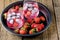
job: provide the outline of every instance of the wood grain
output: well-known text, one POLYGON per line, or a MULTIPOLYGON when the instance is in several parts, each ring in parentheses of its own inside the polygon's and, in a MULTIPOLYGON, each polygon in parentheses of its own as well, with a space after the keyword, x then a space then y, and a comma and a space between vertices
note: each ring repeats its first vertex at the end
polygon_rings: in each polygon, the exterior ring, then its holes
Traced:
POLYGON ((58 36, 59 40, 60 40, 60 7, 55 7, 55 8, 56 20, 57 24, 58 36))
POLYGON ((60 40, 60 0, 53 0, 55 12, 56 18, 57 30, 58 36, 58 40, 60 40))
MULTIPOLYGON (((3 30, 2 26, 0 26, 2 28, 0 29, 1 31, 0 35, 1 33, 1 40, 6 40, 7 36, 6 38, 6 32, 7 31, 3 30)), ((4 8, 4 0, 2 0, 0 1, 1 9, 0 7, 0 11, 1 13, 4 8)))
POLYGON ((56 7, 60 7, 60 0, 53 0, 55 8, 56 7))

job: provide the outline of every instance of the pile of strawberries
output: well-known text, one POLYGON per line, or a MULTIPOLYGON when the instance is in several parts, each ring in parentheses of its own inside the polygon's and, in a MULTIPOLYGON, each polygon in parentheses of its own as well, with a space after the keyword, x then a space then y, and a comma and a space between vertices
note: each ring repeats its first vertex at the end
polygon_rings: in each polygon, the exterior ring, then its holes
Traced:
POLYGON ((43 29, 44 29, 44 25, 45 27, 44 23, 40 23, 41 21, 45 22, 45 18, 42 16, 38 17, 37 17, 33 19, 27 19, 27 20, 23 26, 20 30, 19 32, 20 34, 24 34, 28 33, 29 34, 33 34, 39 32, 43 29))
POLYGON ((3 14, 5 19, 7 20, 7 24, 9 28, 14 29, 14 33, 15 32, 19 34, 33 34, 39 32, 44 29, 45 26, 43 22, 47 21, 46 20, 44 16, 39 16, 38 18, 39 12, 39 11, 37 3, 31 4, 32 3, 27 3, 23 5, 23 11, 19 9, 21 8, 18 6, 16 6, 8 10, 9 11, 3 14), (41 22, 42 20, 42 24, 41 22))

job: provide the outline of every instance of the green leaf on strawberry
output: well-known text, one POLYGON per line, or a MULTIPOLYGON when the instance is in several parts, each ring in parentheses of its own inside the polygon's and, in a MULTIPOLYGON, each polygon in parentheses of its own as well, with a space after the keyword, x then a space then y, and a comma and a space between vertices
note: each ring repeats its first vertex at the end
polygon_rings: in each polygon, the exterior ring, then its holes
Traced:
POLYGON ((33 34, 36 33, 36 29, 34 28, 30 30, 29 33, 29 34, 33 34))
POLYGON ((15 29, 14 32, 18 33, 19 31, 19 29, 15 29))
POLYGON ((4 13, 3 15, 6 20, 7 18, 7 13, 4 13))

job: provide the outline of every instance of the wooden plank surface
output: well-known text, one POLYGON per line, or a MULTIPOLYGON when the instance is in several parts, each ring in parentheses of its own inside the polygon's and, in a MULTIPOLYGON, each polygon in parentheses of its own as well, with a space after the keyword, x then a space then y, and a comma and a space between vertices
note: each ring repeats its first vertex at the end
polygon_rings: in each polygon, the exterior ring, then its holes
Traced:
MULTIPOLYGON (((0 32, 1 36, 1 40, 6 40, 6 32, 7 31, 3 30, 2 26, 0 26, 1 28, 0 27, 1 33, 0 32), (5 33, 5 34, 4 35, 4 33, 5 33)), ((0 12, 3 10, 4 6, 4 0, 1 0, 0 3, 1 7, 0 12)))
POLYGON ((53 0, 54 4, 55 13, 56 17, 56 21, 57 27, 58 39, 60 40, 60 0, 53 0))
POLYGON ((60 0, 53 0, 54 2, 54 7, 60 7, 60 0))
MULTIPOLYGON (((43 33, 40 35, 36 37, 33 37, 33 38, 26 38, 27 37, 23 38, 23 40, 60 40, 60 29, 59 28, 60 28, 60 25, 59 24, 60 24, 60 0, 36 0, 37 2, 39 2, 43 4, 48 7, 52 15, 52 21, 49 28, 43 33), (57 20, 57 27, 56 27, 56 22, 55 22, 55 14, 56 14, 56 17, 57 19, 56 20, 57 20), (54 3, 54 5, 53 4, 54 3), (53 6, 55 6, 53 7, 53 6), (54 14, 54 13, 56 13, 54 14)), ((18 37, 9 33, 3 27, 1 27, 2 26, 0 22, 0 40, 22 40, 22 37, 18 37)), ((16 2, 17 0, 2 0, 0 1, 0 5, 1 7, 0 7, 0 14, 4 8, 5 8, 6 6, 9 5, 10 3, 16 2)))
POLYGON ((59 40, 60 40, 60 7, 55 7, 56 19, 57 24, 58 36, 59 40))

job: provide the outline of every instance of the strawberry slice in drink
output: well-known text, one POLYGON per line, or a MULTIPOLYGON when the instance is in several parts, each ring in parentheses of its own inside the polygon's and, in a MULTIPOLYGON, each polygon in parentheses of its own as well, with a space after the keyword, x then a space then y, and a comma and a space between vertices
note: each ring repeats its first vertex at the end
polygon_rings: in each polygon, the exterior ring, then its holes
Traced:
POLYGON ((19 24, 17 28, 21 28, 24 23, 24 20, 20 19, 16 19, 16 22, 19 24))
POLYGON ((12 24, 7 21, 7 24, 9 28, 12 28, 13 26, 13 24, 12 24))

